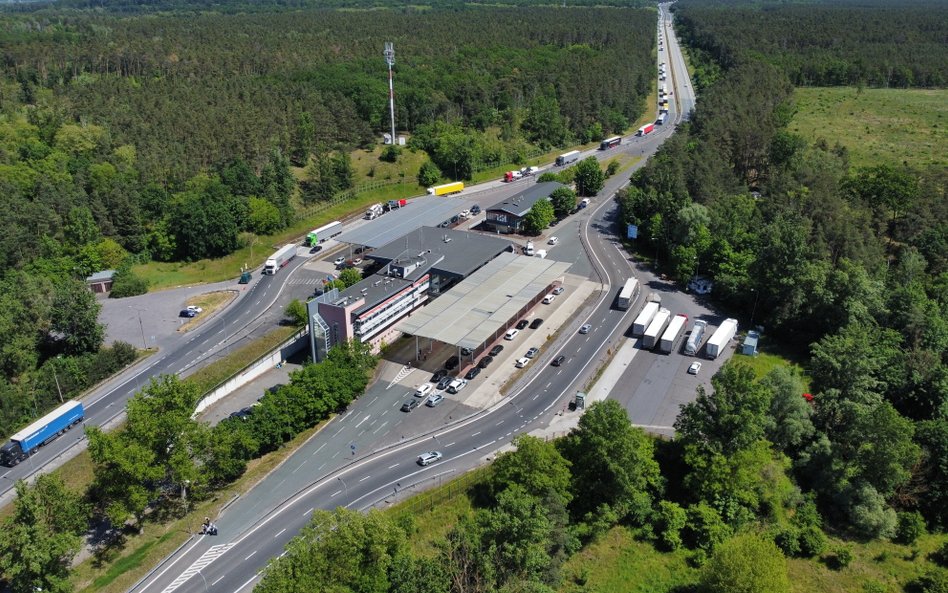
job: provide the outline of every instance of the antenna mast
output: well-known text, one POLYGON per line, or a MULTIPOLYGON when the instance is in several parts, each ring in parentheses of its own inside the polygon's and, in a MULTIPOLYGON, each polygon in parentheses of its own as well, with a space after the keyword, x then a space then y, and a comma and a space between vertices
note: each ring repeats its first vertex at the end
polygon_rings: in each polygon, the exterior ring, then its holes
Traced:
POLYGON ((393 81, 393 73, 392 69, 395 62, 395 54, 392 42, 386 42, 383 54, 388 67, 389 81, 389 100, 391 124, 391 142, 393 146, 397 144, 395 125, 394 100, 393 81))

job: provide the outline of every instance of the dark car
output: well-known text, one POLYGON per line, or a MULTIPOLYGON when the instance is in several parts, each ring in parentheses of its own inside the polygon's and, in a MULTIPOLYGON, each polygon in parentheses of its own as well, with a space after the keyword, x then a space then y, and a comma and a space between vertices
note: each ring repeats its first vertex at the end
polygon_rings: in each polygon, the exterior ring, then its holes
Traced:
POLYGON ((477 366, 480 368, 487 368, 494 360, 493 356, 487 355, 480 359, 477 366))
POLYGON ((497 344, 499 345, 495 345, 489 352, 490 357, 495 357, 498 355, 503 351, 504 347, 503 345, 497 344))
POLYGON ((453 356, 448 358, 445 363, 444 368, 449 371, 454 369, 458 367, 459 363, 459 359, 457 356, 453 356))
POLYGON ((551 364, 552 366, 559 367, 566 360, 566 356, 564 355, 560 355, 553 360, 551 364))
POLYGON ((180 311, 179 316, 181 317, 192 318, 196 316, 197 315, 196 311, 189 309, 184 309, 180 311))
POLYGON ((438 383, 447 375, 448 371, 444 369, 440 369, 434 373, 430 379, 430 382, 438 383))
POLYGON ((481 210, 480 206, 475 204, 470 209, 470 211, 472 215, 476 215, 480 213, 482 211, 481 210))
POLYGON ((516 329, 521 330, 525 329, 529 324, 529 321, 525 319, 519 321, 516 325, 516 329))
POLYGON ((454 380, 454 377, 450 375, 445 375, 438 383, 436 387, 440 390, 446 389, 450 383, 454 380))
POLYGON ((534 329, 538 329, 543 323, 543 319, 541 318, 537 318, 532 321, 529 328, 534 329))
POLYGON ((252 412, 252 407, 246 407, 234 412, 229 415, 230 418, 246 420, 250 416, 252 412))
POLYGON ((464 356, 469 356, 472 354, 472 350, 468 348, 464 347, 463 346, 460 350, 460 354, 464 356))
POLYGON ((465 374, 465 379, 469 380, 473 380, 480 372, 481 368, 477 367, 473 367, 465 374))
POLYGON ((401 407, 401 412, 410 412, 414 410, 419 405, 421 400, 417 398, 413 398, 405 402, 401 407))

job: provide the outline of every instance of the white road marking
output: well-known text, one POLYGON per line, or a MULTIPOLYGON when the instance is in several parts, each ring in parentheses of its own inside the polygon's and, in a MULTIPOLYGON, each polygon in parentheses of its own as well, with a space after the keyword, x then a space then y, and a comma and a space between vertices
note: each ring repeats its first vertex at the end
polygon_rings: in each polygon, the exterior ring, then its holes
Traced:
POLYGON ((449 447, 455 445, 455 442, 452 442, 446 445, 445 446, 445 447, 449 447))
POLYGON ((304 516, 306 516, 310 514, 314 511, 314 507, 312 508, 311 508, 305 512, 304 511, 304 516))
POLYGON ((163 593, 170 593, 178 588, 205 567, 222 555, 237 542, 233 542, 228 544, 213 546, 210 548, 196 561, 163 590, 163 593))
POLYGON ((251 557, 257 553, 256 549, 255 551, 251 553, 251 554, 246 557, 245 556, 245 561, 250 559, 251 557))
POLYGON ((354 427, 357 428, 360 426, 371 417, 371 415, 367 415, 354 427))
POLYGON ((481 434, 481 431, 477 431, 479 432, 476 432, 471 435, 472 437, 476 437, 477 435, 481 434))
POLYGON ((400 463, 396 463, 388 467, 388 469, 392 469, 400 465, 400 463))
POLYGON ((224 576, 226 576, 227 575, 223 575, 211 583, 211 588, 224 578, 224 576))
POLYGON ((334 497, 342 492, 342 490, 339 490, 331 494, 330 498, 334 497))
POLYGON ((286 528, 284 528, 276 534, 274 536, 274 540, 286 531, 286 528))
POLYGON ((359 480, 360 483, 370 478, 372 476, 367 475, 366 476, 360 479, 359 480))

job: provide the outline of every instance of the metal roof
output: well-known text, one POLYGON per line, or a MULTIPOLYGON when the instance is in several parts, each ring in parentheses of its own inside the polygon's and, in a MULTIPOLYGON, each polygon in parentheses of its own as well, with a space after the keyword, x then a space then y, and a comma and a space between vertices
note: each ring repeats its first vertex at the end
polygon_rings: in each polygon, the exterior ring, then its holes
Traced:
POLYGON ((417 260, 419 270, 427 271, 432 270, 459 275, 466 276, 485 264, 504 251, 513 249, 513 242, 498 237, 453 229, 426 227, 417 229, 365 255, 383 265, 396 260, 401 263, 417 260))
POLYGON ((116 270, 112 269, 100 271, 93 274, 86 278, 86 283, 91 283, 103 281, 108 280, 112 280, 116 273, 116 270))
POLYGON ((532 207, 537 202, 541 199, 547 199, 555 190, 565 186, 557 182, 545 182, 538 183, 488 208, 489 211, 502 211, 522 218, 532 207))
POLYGON ((341 242, 366 246, 376 249, 384 246, 398 238, 424 226, 435 227, 466 209, 470 209, 474 202, 453 197, 437 196, 425 196, 410 201, 406 206, 387 212, 374 220, 369 221, 354 229, 345 232, 335 238, 341 242))
POLYGON ((463 281, 397 325, 396 329, 408 334, 428 338, 460 347, 477 348, 491 337, 531 300, 544 291, 555 279, 563 276, 571 265, 566 262, 523 256, 512 253, 503 253, 463 281))

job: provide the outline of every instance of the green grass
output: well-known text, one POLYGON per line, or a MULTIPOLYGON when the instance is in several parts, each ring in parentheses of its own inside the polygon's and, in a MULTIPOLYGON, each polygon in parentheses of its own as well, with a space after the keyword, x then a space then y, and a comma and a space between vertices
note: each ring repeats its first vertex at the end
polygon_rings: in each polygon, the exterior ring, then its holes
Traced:
POLYGON ((111 565, 105 573, 94 579, 92 586, 94 590, 99 590, 109 585, 120 576, 128 572, 140 569, 143 563, 148 557, 148 553, 152 548, 165 542, 175 535, 173 532, 169 532, 156 539, 148 542, 137 548, 130 554, 119 559, 111 565))
POLYGON ((757 378, 762 378, 775 368, 780 367, 787 367, 803 381, 805 389, 809 390, 810 379, 800 361, 791 353, 783 351, 773 344, 765 342, 767 336, 762 336, 758 354, 754 356, 748 356, 738 353, 733 356, 732 361, 744 364, 752 368, 757 378))
POLYGON ((299 328, 288 326, 281 326, 269 332, 263 336, 226 355, 219 360, 200 369, 187 377, 186 381, 197 384, 203 392, 207 392, 234 375, 248 365, 261 357, 294 334, 299 328))
POLYGON ((858 89, 849 87, 829 88, 797 88, 795 94, 798 111, 790 125, 790 130, 800 134, 810 141, 824 138, 832 147, 837 141, 848 149, 853 165, 859 167, 891 163, 904 163, 917 167, 948 167, 948 89, 858 89))

